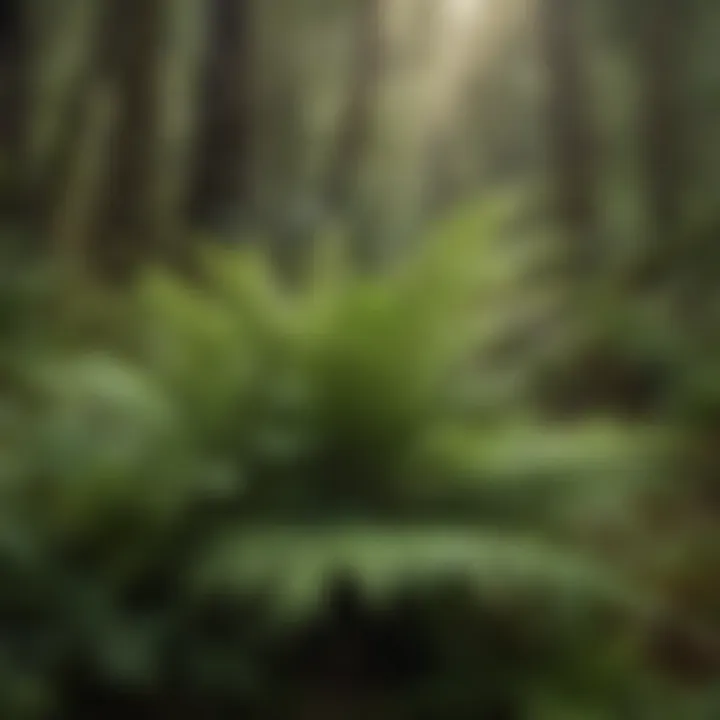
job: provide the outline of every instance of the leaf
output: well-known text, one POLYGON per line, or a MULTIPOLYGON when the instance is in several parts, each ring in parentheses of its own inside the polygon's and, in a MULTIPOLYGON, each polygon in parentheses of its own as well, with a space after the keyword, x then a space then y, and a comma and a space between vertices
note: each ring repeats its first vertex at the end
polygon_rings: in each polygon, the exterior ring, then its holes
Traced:
POLYGON ((362 525, 353 527, 252 527, 231 534, 209 553, 205 562, 200 565, 196 580, 204 591, 238 592, 251 587, 274 587, 289 609, 302 612, 315 602, 327 576, 337 570, 352 571, 372 591, 381 595, 395 591, 411 581, 431 582, 448 577, 465 576, 485 593, 524 588, 558 598, 578 598, 582 602, 612 603, 638 610, 648 601, 625 580, 582 553, 551 545, 536 537, 449 528, 427 528, 385 525, 362 525))

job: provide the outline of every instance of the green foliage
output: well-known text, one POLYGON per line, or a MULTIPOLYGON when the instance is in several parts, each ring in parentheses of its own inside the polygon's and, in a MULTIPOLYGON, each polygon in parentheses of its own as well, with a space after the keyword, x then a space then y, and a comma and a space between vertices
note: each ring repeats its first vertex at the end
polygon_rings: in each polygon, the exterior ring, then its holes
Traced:
MULTIPOLYGON (((567 609, 548 621, 555 629, 584 609, 610 607, 640 618, 648 611, 648 597, 581 549, 561 540, 569 518, 592 508, 612 521, 658 467, 663 434, 595 421, 580 427, 547 426, 491 395, 505 368, 489 359, 503 332, 494 318, 525 280, 524 267, 495 244, 503 238, 504 209, 495 217, 470 206, 432 236, 412 261, 372 277, 355 275, 338 242, 322 243, 300 282, 291 288, 277 278, 268 260, 257 251, 208 249, 202 259, 202 277, 194 284, 157 269, 148 271, 123 304, 118 329, 83 348, 76 342, 51 344, 21 367, 25 393, 8 395, 10 419, 1 426, 0 576, 12 591, 0 607, 0 624, 12 630, 14 652, 34 648, 16 668, 22 677, 1 676, 20 693, 24 683, 41 683, 50 697, 79 681, 64 674, 67 666, 97 688, 127 687, 140 696, 172 667, 179 696, 203 703, 234 703, 264 691, 270 672, 257 649, 271 642, 273 623, 314 607, 325 575, 347 567, 385 599, 416 579, 427 587, 456 572, 492 604, 523 596, 567 609), (486 523, 486 529, 414 531, 412 519, 453 521, 443 513, 460 507, 470 525, 486 523), (246 604, 247 595, 269 588, 286 603, 266 602, 260 615, 246 604), (218 612, 218 597, 234 630, 212 634, 206 617, 218 612)), ((503 665, 507 687, 515 683, 515 659, 503 665)), ((34 717, 9 705, 4 717, 34 717)), ((461 672, 459 659, 448 661, 448 677, 461 672)))
POLYGON ((400 471, 414 443, 427 427, 457 412, 450 392, 460 373, 469 374, 467 358, 485 344, 481 293, 488 291, 485 235, 458 233, 461 243, 443 233, 444 250, 439 242, 430 243, 427 253, 400 270, 380 277, 357 278, 345 271, 343 258, 322 257, 337 249, 322 250, 299 288, 289 292, 273 274, 266 260, 252 253, 209 252, 204 288, 189 288, 172 278, 152 273, 141 285, 138 302, 139 345, 136 356, 183 405, 182 410, 200 434, 217 442, 224 438, 230 453, 242 448, 249 461, 282 471, 285 466, 295 475, 304 468, 307 481, 328 487, 336 483, 348 490, 355 472, 364 486, 374 483, 389 489, 400 480, 400 471))
MULTIPOLYGON (((477 718, 720 718, 717 694, 660 685, 643 656, 649 614, 717 620, 717 427, 720 416, 720 366, 716 337, 715 112, 717 3, 688 3, 688 12, 664 13, 661 3, 584 2, 575 31, 551 34, 568 62, 537 63, 537 18, 530 13, 518 24, 512 2, 476 25, 494 36, 468 46, 420 1, 382 27, 391 61, 379 92, 354 92, 345 57, 355 38, 350 3, 298 3, 290 13, 256 1, 252 44, 258 56, 230 104, 223 92, 195 93, 197 75, 208 58, 200 36, 215 31, 207 3, 161 3, 118 3, 117 23, 94 22, 103 2, 82 0, 28 17, 40 32, 25 63, 9 63, 3 82, 18 100, 29 168, 22 168, 12 106, 0 140, 0 202, 13 218, 1 220, 0 327, 0 718, 333 716, 347 708, 303 708, 272 653, 318 609, 324 578, 338 568, 349 568, 370 593, 372 610, 379 613, 409 589, 437 662, 426 684, 380 700, 367 714, 413 720, 477 718), (291 286, 258 249, 204 250, 192 281, 143 262, 179 248, 163 242, 192 216, 231 215, 211 219, 234 230, 247 219, 269 230, 283 265, 292 265, 322 216, 326 169, 338 157, 358 179, 344 222, 354 229, 356 258, 389 240, 393 256, 417 226, 452 199, 508 178, 527 185, 549 160, 537 115, 546 99, 567 122, 556 172, 570 199, 586 197, 598 282, 577 281, 560 258, 583 237, 547 237, 558 221, 514 195, 468 204, 436 227, 406 262, 371 277, 357 275, 341 241, 323 242, 291 286), (104 153, 90 69, 108 38, 121 116, 112 159, 104 153), (121 269, 122 256, 145 272, 137 288, 75 288, 84 267, 121 269), (254 160, 210 151, 245 146, 244 111, 252 104, 254 160), (30 269, 19 260, 49 248, 58 267, 30 269), (559 93, 544 97, 540 65, 554 66, 559 93), (420 111, 444 82, 449 90, 437 113, 420 111), (367 147, 355 157, 342 144, 367 135, 367 147), (683 36, 696 38, 685 57, 671 46, 683 36), (349 99, 348 128, 331 124, 349 99), (50 277, 62 264, 75 272, 61 284, 50 277), (29 239, 27 229, 52 226, 49 237, 29 239), (649 583, 669 588, 659 599, 649 583), (274 704, 285 693, 290 710, 274 704)), ((232 43, 211 84, 226 85, 246 47, 232 43)), ((700 674, 692 654, 670 662, 700 674)), ((457 26, 470 40, 471 13, 457 26)))

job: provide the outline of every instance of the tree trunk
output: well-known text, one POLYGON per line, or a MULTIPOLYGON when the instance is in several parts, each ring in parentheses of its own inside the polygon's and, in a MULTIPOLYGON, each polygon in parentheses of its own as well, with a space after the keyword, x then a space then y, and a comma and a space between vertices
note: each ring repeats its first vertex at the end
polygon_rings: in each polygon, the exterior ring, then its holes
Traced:
POLYGON ((77 154, 86 148, 86 142, 81 137, 89 122, 88 117, 97 85, 95 74, 100 43, 97 23, 105 8, 94 0, 68 0, 61 4, 49 4, 42 0, 30 2, 28 15, 29 35, 27 64, 28 74, 27 88, 29 109, 26 125, 23 159, 28 188, 28 206, 32 208, 32 228, 37 236, 53 242, 54 223, 67 197, 69 176, 75 174, 78 161, 77 154))
MULTIPOLYGON (((382 0, 356 0, 355 38, 350 78, 348 82, 349 94, 345 109, 340 118, 334 147, 325 179, 324 197, 331 215, 345 221, 358 210, 353 201, 357 198, 363 163, 373 138, 374 116, 377 106, 377 94, 381 78, 383 53, 382 40, 382 0)), ((357 237, 354 242, 354 248, 358 261, 362 264, 371 264, 379 249, 371 246, 372 240, 367 237, 357 237)))
POLYGON ((547 114, 553 198, 557 216, 567 236, 571 266, 584 273, 593 268, 598 252, 596 245, 596 150, 587 80, 582 49, 582 8, 579 0, 540 0, 540 23, 548 83, 547 114))
POLYGON ((0 203, 0 212, 3 222, 10 220, 13 224, 21 218, 26 193, 24 156, 25 136, 24 130, 27 107, 27 64, 28 56, 26 19, 22 0, 11 0, 0 5, 0 109, 0 203))
POLYGON ((646 4, 646 11, 642 16, 639 40, 639 69, 642 96, 641 103, 640 130, 649 236, 650 270, 654 280, 658 273, 662 275, 672 262, 671 257, 678 248, 679 236, 682 230, 683 200, 685 161, 685 134, 683 84, 683 71, 686 16, 690 11, 689 4, 680 0, 655 0, 646 4))
POLYGON ((253 13, 252 0, 210 0, 202 87, 201 108, 197 138, 196 161, 190 199, 190 211, 193 223, 213 229, 237 229, 247 222, 252 209, 253 129, 253 13))
POLYGON ((100 70, 117 99, 117 123, 108 160, 104 202, 101 207, 94 248, 99 269, 109 278, 122 279, 132 272, 139 258, 151 255, 162 241, 157 204, 158 192, 158 167, 162 159, 158 154, 159 124, 159 70, 163 50, 164 14, 165 0, 107 0, 107 12, 101 38, 105 45, 100 70))

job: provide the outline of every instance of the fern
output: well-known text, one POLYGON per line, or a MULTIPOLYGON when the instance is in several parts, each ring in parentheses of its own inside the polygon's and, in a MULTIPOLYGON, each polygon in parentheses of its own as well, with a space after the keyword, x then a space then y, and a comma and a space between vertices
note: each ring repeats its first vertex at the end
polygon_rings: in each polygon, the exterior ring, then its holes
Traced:
POLYGON ((636 494, 665 478, 664 457, 673 446, 663 428, 644 428, 597 420, 574 426, 546 424, 491 391, 508 376, 493 352, 506 329, 506 317, 540 298, 542 288, 527 287, 527 267, 503 238, 504 216, 470 206, 433 233, 418 256, 377 276, 356 276, 341 244, 333 239, 321 245, 298 285, 286 287, 262 253, 211 249, 203 254, 203 282, 191 283, 156 268, 148 271, 123 306, 121 340, 108 333, 81 350, 63 342, 21 369, 27 392, 11 398, 12 419, 0 427, 0 574, 10 587, 35 598, 64 634, 104 676, 135 687, 151 681, 161 661, 162 632, 182 634, 185 615, 219 596, 234 604, 253 591, 273 587, 287 619, 304 613, 315 604, 327 573, 350 568, 380 600, 415 582, 429 587, 457 574, 469 579, 480 596, 492 599, 525 598, 570 617, 590 607, 618 607, 645 618, 655 602, 623 575, 564 537, 568 527, 588 517, 624 523, 636 494), (154 597, 161 629, 126 609, 135 594, 154 597), (463 524, 450 525, 449 510, 462 511, 463 524))
POLYGON ((347 526, 250 527, 230 534, 211 547, 195 578, 196 592, 241 592, 250 587, 273 587, 288 613, 306 612, 317 602, 326 577, 338 570, 352 571, 378 600, 417 582, 428 585, 457 577, 464 577, 487 597, 502 597, 528 593, 538 601, 545 595, 556 603, 588 605, 605 604, 643 615, 652 609, 652 599, 621 575, 581 551, 559 546, 529 532, 510 534, 498 531, 358 524, 347 526))

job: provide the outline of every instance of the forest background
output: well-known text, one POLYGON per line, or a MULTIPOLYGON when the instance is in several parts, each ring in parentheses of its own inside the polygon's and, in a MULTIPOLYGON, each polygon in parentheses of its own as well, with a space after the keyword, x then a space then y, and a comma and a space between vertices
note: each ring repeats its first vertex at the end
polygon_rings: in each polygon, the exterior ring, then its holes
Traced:
POLYGON ((705 0, 8 0, 0 3, 0 710, 2 718, 359 718, 713 720, 720 717, 720 341, 720 245, 720 76, 716 60, 720 6, 705 0))

